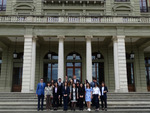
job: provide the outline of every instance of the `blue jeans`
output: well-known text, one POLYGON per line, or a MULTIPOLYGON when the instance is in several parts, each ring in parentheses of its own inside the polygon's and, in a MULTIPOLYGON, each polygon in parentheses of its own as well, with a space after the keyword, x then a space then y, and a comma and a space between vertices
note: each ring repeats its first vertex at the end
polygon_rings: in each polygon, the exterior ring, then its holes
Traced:
POLYGON ((40 99, 41 101, 41 110, 43 110, 43 106, 44 96, 42 93, 42 95, 38 95, 38 110, 40 110, 40 99))

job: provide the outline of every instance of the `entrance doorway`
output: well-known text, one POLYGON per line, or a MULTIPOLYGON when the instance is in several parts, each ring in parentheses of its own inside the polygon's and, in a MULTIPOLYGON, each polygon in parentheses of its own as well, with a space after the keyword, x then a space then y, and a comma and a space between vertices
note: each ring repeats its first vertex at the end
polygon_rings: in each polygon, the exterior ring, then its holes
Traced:
POLYGON ((50 82, 53 80, 55 81, 53 82, 57 82, 58 76, 58 54, 54 52, 48 52, 44 57, 43 63, 44 61, 43 72, 43 78, 45 83, 50 82))
POLYGON ((97 82, 101 85, 101 83, 105 81, 104 74, 104 58, 102 54, 100 52, 100 57, 98 59, 97 54, 99 54, 98 52, 94 52, 92 55, 92 75, 95 79, 96 77, 97 82))
POLYGON ((103 81, 104 83, 104 62, 93 62, 92 65, 92 74, 94 78, 96 78, 97 81, 100 85, 103 81))
POLYGON ((127 68, 127 73, 128 87, 128 91, 131 92, 135 92, 135 87, 134 74, 134 64, 133 59, 130 59, 130 54, 127 53, 126 55, 127 63, 126 62, 127 68))
POLYGON ((14 58, 13 61, 13 74, 12 77, 13 75, 12 88, 12 92, 21 92, 22 86, 22 81, 23 67, 23 52, 19 53, 17 53, 17 58, 14 58))
POLYGON ((13 70, 13 83, 12 92, 21 92, 22 78, 22 67, 14 67, 13 70))

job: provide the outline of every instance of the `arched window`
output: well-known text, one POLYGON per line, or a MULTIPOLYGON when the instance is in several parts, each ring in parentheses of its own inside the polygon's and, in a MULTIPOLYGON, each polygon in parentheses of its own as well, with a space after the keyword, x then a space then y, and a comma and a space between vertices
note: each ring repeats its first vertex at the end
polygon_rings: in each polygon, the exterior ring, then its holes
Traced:
POLYGON ((127 63, 126 62, 127 70, 127 76, 128 84, 128 88, 129 92, 131 92, 135 91, 135 87, 134 76, 134 64, 133 59, 130 58, 130 54, 128 53, 126 53, 126 57, 127 63))
POLYGON ((44 57, 44 59, 47 61, 44 61, 44 70, 43 71, 44 77, 43 77, 45 82, 47 82, 45 83, 52 81, 50 80, 55 80, 53 81, 57 82, 58 76, 58 54, 54 52, 49 52, 51 53, 48 52, 44 57), (51 59, 48 58, 48 54, 51 54, 51 59))
POLYGON ((96 77, 97 83, 98 81, 100 85, 104 80, 104 59, 103 61, 104 57, 101 53, 95 52, 93 53, 92 54, 92 75, 95 79, 96 77), (100 56, 98 59, 97 55, 100 54, 100 56))
POLYGON ((67 58, 66 69, 66 74, 70 80, 73 76, 74 75, 76 75, 77 79, 80 79, 78 80, 82 81, 82 60, 81 62, 82 59, 80 54, 78 53, 77 53, 71 52, 73 53, 69 53, 66 58, 67 58))
MULTIPOLYGON (((50 52, 51 56, 51 59, 49 60, 58 60, 58 54, 54 52, 50 52)), ((49 53, 47 53, 44 57, 44 59, 49 59, 48 56, 49 53)))
POLYGON ((67 56, 67 60, 81 60, 82 59, 80 55, 81 54, 79 54, 76 52, 71 52, 73 53, 69 53, 67 56), (74 57, 75 54, 75 59, 74 57))

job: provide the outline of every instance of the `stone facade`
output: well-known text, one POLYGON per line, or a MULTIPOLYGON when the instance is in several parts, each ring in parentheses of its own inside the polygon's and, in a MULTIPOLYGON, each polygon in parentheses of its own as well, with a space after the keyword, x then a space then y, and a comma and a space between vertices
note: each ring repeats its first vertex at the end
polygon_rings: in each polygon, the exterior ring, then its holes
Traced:
POLYGON ((21 73, 21 85, 20 87, 22 92, 35 92, 36 86, 40 79, 45 76, 45 69, 44 64, 46 63, 59 64, 56 66, 58 77, 64 80, 64 76, 68 74, 67 68, 68 62, 79 63, 81 64, 80 70, 82 83, 86 79, 90 82, 92 81, 93 67, 93 63, 104 64, 103 70, 104 80, 111 92, 128 92, 130 88, 129 83, 127 63, 133 63, 134 75, 132 78, 131 82, 135 82, 133 86, 136 92, 147 92, 147 79, 145 73, 145 57, 150 57, 150 50, 148 49, 150 44, 150 20, 149 13, 144 13, 140 12, 140 5, 138 0, 132 0, 125 2, 115 2, 115 0, 94 0, 88 1, 84 0, 76 1, 68 1, 64 0, 60 1, 44 0, 7 0, 7 4, 6 11, 1 12, 0 21, 0 48, 2 62, 1 66, 0 81, 0 92, 8 92, 15 91, 18 86, 14 86, 15 79, 14 68, 16 66, 16 73, 20 67, 22 71, 17 73, 21 73), (73 51, 75 51, 83 58, 77 61, 71 60, 67 61, 67 56, 73 51), (49 49, 58 55, 58 59, 49 60, 44 57, 48 53, 49 49), (13 59, 13 53, 16 49, 17 53, 23 53, 23 58, 17 59, 13 59), (135 59, 127 59, 126 54, 131 52, 131 46, 133 47, 133 51, 135 55, 135 59), (104 58, 102 59, 93 59, 93 54, 99 51, 104 58), (75 37, 76 46, 74 50, 74 39, 75 37), (17 36, 17 46, 15 40, 17 36), (132 46, 130 39, 132 39, 132 46), (96 44, 99 43, 100 47, 96 44), (51 41, 48 39, 51 38, 51 41))

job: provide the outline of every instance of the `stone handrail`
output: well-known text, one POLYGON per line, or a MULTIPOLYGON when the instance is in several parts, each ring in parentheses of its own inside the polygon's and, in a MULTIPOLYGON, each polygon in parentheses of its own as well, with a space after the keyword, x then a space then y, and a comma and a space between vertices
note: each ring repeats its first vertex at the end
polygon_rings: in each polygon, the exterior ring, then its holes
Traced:
POLYGON ((0 23, 8 22, 13 23, 150 23, 150 17, 74 17, 64 16, 60 17, 54 16, 0 16, 0 23))

